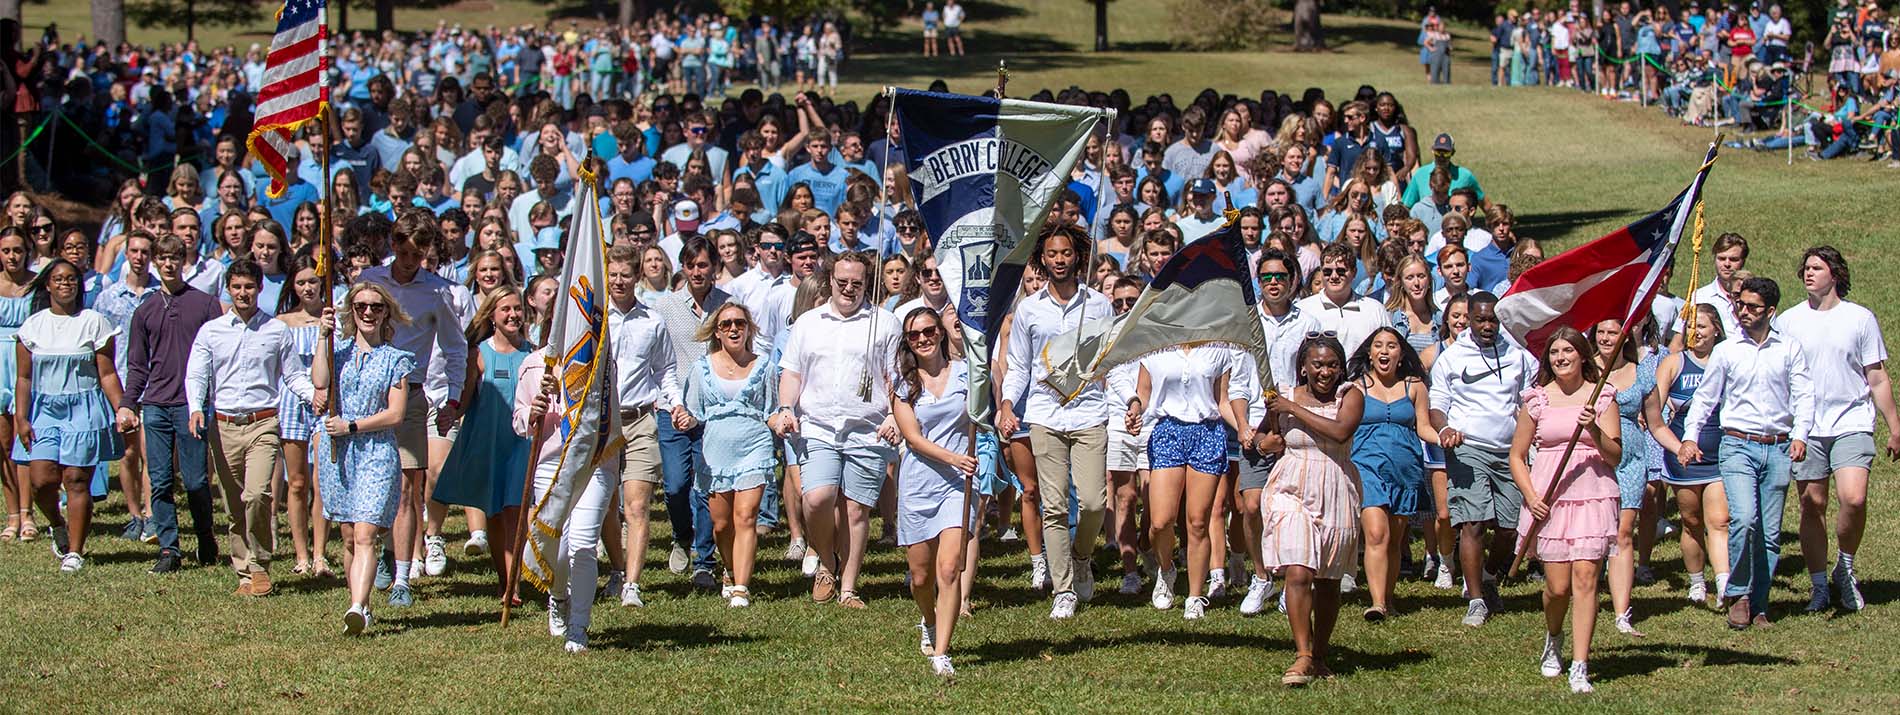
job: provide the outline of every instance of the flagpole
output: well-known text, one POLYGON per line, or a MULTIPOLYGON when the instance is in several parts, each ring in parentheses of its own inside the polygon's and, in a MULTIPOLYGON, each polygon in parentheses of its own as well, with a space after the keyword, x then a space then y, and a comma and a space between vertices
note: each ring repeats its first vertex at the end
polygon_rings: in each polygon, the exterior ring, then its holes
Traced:
MULTIPOLYGON (((330 180, 331 156, 330 145, 331 111, 327 102, 319 106, 317 124, 322 140, 319 162, 323 185, 320 189, 319 230, 316 245, 319 255, 316 259, 321 269, 320 274, 321 288, 320 299, 324 305, 333 305, 336 269, 332 244, 334 231, 331 225, 333 200, 330 180)), ((320 348, 330 359, 328 379, 329 392, 327 410, 330 416, 340 416, 340 377, 341 367, 335 359, 334 330, 321 336, 320 348)), ((339 463, 340 452, 332 441, 328 453, 333 464, 339 463)))
POLYGON ((999 100, 1005 98, 1005 91, 1009 76, 1006 66, 1006 60, 999 60, 997 70, 997 82, 995 89, 999 100))
MULTIPOLYGON (((1563 476, 1586 429, 1586 425, 1578 423, 1550 482, 1542 492, 1541 501, 1548 507, 1563 481, 1563 476)), ((1523 534, 1524 549, 1518 550, 1507 573, 1508 577, 1515 578, 1523 564, 1538 534, 1548 520, 1548 510, 1546 517, 1541 519, 1534 517, 1530 526, 1523 534)), ((1610 370, 1603 370, 1585 406, 1594 407, 1609 380, 1610 370)), ((1631 322, 1625 322, 1620 331, 1618 339, 1610 354, 1619 354, 1627 340, 1632 326, 1631 322)))
MULTIPOLYGON (((530 504, 535 472, 537 468, 540 452, 544 446, 547 435, 543 433, 542 425, 538 422, 531 427, 535 430, 522 487, 520 504, 509 553, 513 556, 512 563, 504 562, 502 606, 500 625, 505 628, 509 625, 512 606, 525 562, 524 551, 526 534, 533 525, 530 504)), ((545 375, 552 375, 556 367, 556 361, 552 354, 544 352, 545 375)))
MULTIPOLYGON (((977 535, 976 530, 970 529, 970 520, 973 507, 974 484, 977 477, 975 469, 966 476, 963 493, 962 519, 959 524, 964 530, 963 538, 958 540, 956 562, 959 575, 966 570, 969 544, 977 535)), ((977 456, 977 446, 978 425, 972 419, 968 432, 969 441, 966 455, 972 458, 977 456)), ((960 592, 960 584, 953 584, 960 592)), ((945 588, 940 583, 938 588, 945 588)))

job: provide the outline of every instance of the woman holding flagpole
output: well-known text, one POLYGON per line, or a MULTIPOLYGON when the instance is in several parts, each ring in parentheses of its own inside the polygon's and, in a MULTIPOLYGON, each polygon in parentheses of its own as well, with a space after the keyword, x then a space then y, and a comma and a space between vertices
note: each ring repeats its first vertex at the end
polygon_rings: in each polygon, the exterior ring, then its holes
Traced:
POLYGON ((948 355, 949 337, 942 318, 933 308, 921 307, 907 313, 897 356, 898 378, 892 401, 894 420, 908 447, 901 459, 898 481, 898 543, 907 549, 911 593, 920 611, 921 649, 936 676, 954 677, 948 649, 962 598, 958 542, 974 532, 971 522, 978 515, 965 507, 966 488, 979 467, 979 459, 971 448, 972 426, 967 410, 969 383, 967 364, 948 355))

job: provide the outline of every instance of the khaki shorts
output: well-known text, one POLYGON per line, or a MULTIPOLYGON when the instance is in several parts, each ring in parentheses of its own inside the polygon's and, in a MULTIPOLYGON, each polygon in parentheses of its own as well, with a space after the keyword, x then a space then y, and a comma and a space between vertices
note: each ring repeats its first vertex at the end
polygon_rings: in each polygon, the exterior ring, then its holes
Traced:
POLYGON ((426 418, 426 433, 428 439, 452 442, 458 437, 460 425, 462 421, 460 417, 451 425, 446 435, 439 435, 435 427, 439 412, 439 408, 430 402, 426 418))
POLYGON ((625 441, 620 478, 620 482, 637 481, 660 485, 663 476, 661 458, 657 438, 657 426, 655 415, 650 409, 637 419, 623 421, 622 434, 625 441))
POLYGON ((397 444, 401 470, 424 470, 427 465, 428 452, 427 442, 433 427, 429 419, 432 411, 420 386, 412 383, 408 386, 403 417, 396 429, 397 444))

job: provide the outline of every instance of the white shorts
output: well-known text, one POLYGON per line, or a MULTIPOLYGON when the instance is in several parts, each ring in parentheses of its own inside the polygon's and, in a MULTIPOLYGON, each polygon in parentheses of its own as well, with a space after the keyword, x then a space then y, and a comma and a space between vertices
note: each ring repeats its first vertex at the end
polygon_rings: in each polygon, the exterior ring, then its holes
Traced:
POLYGON ((1111 419, 1106 460, 1106 468, 1111 471, 1130 472, 1149 469, 1148 441, 1145 429, 1143 435, 1133 435, 1124 430, 1114 429, 1114 420, 1111 419))

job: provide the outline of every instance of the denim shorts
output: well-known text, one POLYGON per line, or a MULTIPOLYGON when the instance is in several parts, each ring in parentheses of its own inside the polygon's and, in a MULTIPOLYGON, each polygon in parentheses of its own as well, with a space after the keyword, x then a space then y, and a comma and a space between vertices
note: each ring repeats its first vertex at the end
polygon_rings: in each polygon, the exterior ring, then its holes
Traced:
POLYGON ((1166 469, 1184 466, 1195 471, 1206 474, 1219 475, 1225 473, 1227 460, 1227 438, 1224 427, 1219 420, 1189 423, 1165 416, 1156 421, 1149 440, 1149 461, 1151 469, 1166 469))
POLYGON ((807 493, 826 487, 839 489, 847 499, 862 505, 876 507, 886 474, 886 467, 893 459, 892 449, 878 446, 839 446, 817 440, 799 439, 802 457, 800 479, 802 492, 807 493))
POLYGON ((1806 455, 1802 461, 1793 463, 1793 476, 1796 481, 1811 481, 1828 479, 1836 470, 1856 467, 1870 470, 1875 458, 1876 446, 1872 432, 1855 432, 1831 437, 1812 437, 1806 441, 1806 455))

